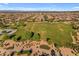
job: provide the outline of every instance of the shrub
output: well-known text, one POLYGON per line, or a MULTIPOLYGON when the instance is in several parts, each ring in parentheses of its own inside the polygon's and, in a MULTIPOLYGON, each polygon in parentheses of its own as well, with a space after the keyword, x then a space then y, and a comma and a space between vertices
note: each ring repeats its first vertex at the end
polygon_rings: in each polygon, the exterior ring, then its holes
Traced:
POLYGON ((9 38, 11 39, 17 35, 12 34, 14 35, 10 35, 9 38))

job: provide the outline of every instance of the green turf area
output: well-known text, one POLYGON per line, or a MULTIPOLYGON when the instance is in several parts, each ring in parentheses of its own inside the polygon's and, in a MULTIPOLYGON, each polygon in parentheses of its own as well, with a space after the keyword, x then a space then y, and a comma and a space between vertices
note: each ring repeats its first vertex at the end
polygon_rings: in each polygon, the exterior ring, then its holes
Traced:
POLYGON ((49 50, 51 48, 47 45, 40 45, 40 48, 43 49, 49 50))
POLYGON ((63 22, 55 23, 51 23, 45 22, 37 23, 39 22, 35 23, 37 22, 33 23, 34 22, 30 23, 32 22, 28 23, 27 24, 27 30, 29 28, 29 31, 31 31, 35 32, 40 33, 41 39, 45 39, 49 38, 49 39, 48 43, 52 43, 53 42, 60 46, 67 46, 65 45, 70 46, 68 45, 72 43, 71 32, 73 32, 73 30, 71 24, 61 23, 63 22), (29 27, 29 26, 30 26, 31 27, 29 27))
POLYGON ((29 54, 33 53, 28 50, 24 50, 22 51, 17 52, 16 50, 17 55, 24 54, 31 55, 29 54))
POLYGON ((34 40, 38 41, 43 39, 47 40, 49 44, 54 43, 55 43, 56 46, 70 46, 71 43, 72 45, 72 41, 73 41, 71 37, 71 33, 75 30, 72 29, 72 25, 71 24, 67 24, 62 22, 50 22, 52 23, 46 22, 28 22, 27 21, 26 26, 22 25, 23 23, 21 25, 17 26, 17 28, 15 29, 17 29, 16 33, 13 34, 10 38, 17 40, 15 41, 23 40, 23 41, 28 39, 28 40, 32 39, 30 40, 34 40))
POLYGON ((12 38, 17 41, 22 40, 26 40, 31 38, 31 32, 30 31, 26 31, 26 29, 22 26, 18 27, 17 26, 17 31, 15 32, 15 36, 12 38))
POLYGON ((0 35, 0 40, 4 40, 2 41, 9 39, 9 36, 6 34, 2 34, 4 35, 0 35))

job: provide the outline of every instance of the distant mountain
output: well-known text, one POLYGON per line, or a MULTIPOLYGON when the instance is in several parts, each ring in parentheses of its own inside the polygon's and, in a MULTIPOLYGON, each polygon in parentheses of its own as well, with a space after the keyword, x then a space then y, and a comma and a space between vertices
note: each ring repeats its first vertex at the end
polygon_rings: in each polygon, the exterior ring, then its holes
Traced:
POLYGON ((43 12, 48 13, 52 12, 55 13, 68 12, 79 12, 79 11, 30 11, 18 10, 0 10, 0 13, 25 13, 36 12, 34 13, 40 12, 38 13, 43 12))

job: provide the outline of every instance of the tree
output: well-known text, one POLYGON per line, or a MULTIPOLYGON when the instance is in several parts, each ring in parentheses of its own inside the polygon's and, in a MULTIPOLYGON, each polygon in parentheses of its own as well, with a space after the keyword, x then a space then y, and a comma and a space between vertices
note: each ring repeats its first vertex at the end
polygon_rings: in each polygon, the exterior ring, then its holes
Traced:
POLYGON ((17 41, 21 40, 21 36, 20 35, 17 39, 17 41))
POLYGON ((51 38, 47 38, 46 41, 48 42, 50 39, 51 38))
POLYGON ((14 34, 12 35, 10 35, 9 38, 11 39, 17 35, 14 34))
POLYGON ((45 15, 44 16, 45 21, 48 21, 48 17, 49 16, 45 15))
POLYGON ((33 37, 34 33, 35 32, 31 32, 31 39, 33 37))
POLYGON ((16 41, 20 41, 21 40, 21 36, 15 36, 14 39, 16 41))
POLYGON ((77 23, 73 22, 72 23, 72 28, 74 29, 78 29, 79 27, 77 23))
POLYGON ((52 56, 56 56, 55 52, 52 48, 51 53, 52 56))

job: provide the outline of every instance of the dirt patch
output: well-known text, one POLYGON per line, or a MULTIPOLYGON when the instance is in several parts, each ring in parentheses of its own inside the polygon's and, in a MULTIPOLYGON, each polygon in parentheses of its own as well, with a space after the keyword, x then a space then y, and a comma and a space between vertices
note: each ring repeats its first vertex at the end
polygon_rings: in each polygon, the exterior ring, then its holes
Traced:
POLYGON ((58 30, 63 31, 65 31, 61 28, 58 30))
POLYGON ((75 54, 72 53, 73 49, 62 47, 60 48, 59 48, 61 52, 61 54, 63 54, 65 56, 73 56, 75 54))
POLYGON ((64 31, 62 27, 60 26, 58 26, 58 27, 60 31, 64 31))
POLYGON ((42 34, 41 35, 41 39, 42 38, 46 35, 46 31, 42 31, 38 33, 42 34))

